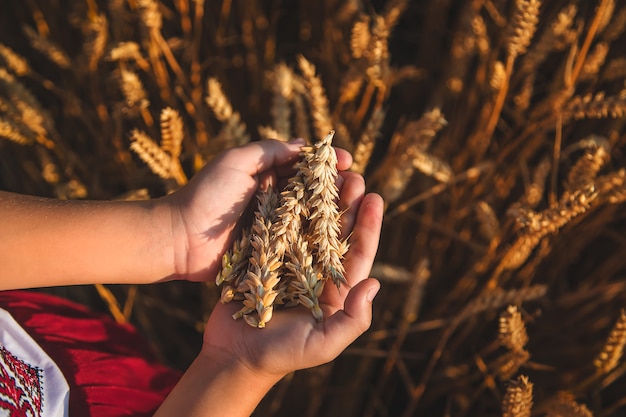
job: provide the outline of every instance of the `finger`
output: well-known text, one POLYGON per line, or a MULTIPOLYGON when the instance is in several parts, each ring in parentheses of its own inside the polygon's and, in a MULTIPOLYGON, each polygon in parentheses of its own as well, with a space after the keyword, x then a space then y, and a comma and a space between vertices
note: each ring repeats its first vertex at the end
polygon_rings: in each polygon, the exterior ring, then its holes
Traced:
POLYGON ((327 342, 324 347, 324 351, 331 356, 328 360, 332 360, 370 327, 372 318, 372 302, 380 287, 380 283, 376 280, 371 278, 362 281, 357 285, 351 289, 346 298, 343 310, 339 310, 334 314, 326 319, 323 324, 324 328, 324 337, 327 342))
POLYGON ((245 172, 252 176, 275 167, 291 164, 296 160, 300 151, 303 141, 297 140, 286 142, 269 139, 250 143, 246 145, 229 150, 218 157, 217 163, 223 167, 235 169, 245 172))
POLYGON ((354 227, 356 218, 360 204, 364 196, 365 188, 365 182, 362 176, 356 173, 350 172, 342 172, 339 178, 343 179, 341 188, 340 189, 339 210, 343 213, 341 217, 341 239, 347 237, 354 227))
POLYGON ((353 287, 369 275, 376 253, 378 246, 382 224, 383 208, 383 199, 377 194, 370 193, 366 195, 361 202, 360 205, 352 234, 349 240, 350 246, 344 263, 346 271, 346 278, 349 286, 353 287))
POLYGON ((335 148, 337 159, 337 169, 340 171, 344 171, 350 168, 352 164, 352 155, 347 151, 343 149, 339 148, 335 148))

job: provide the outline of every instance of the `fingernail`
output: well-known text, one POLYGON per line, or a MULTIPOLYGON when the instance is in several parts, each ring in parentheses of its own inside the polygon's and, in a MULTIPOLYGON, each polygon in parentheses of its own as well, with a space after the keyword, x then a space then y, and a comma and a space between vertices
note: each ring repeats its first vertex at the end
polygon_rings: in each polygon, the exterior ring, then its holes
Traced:
POLYGON ((299 145, 304 145, 306 142, 304 138, 294 138, 289 141, 290 144, 299 145))
POLYGON ((376 296, 380 289, 380 285, 377 285, 376 287, 369 290, 366 297, 367 299, 367 301, 372 302, 376 296))

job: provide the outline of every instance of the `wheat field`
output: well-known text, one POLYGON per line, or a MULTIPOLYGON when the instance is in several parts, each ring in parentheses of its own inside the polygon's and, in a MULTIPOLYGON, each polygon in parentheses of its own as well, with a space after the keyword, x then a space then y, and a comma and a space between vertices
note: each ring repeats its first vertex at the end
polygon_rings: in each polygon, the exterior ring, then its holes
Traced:
MULTIPOLYGON (((63 199, 142 199, 161 196, 178 188, 221 150, 261 139, 303 137, 311 144, 335 130, 334 144, 353 152, 353 170, 365 176, 369 190, 380 193, 386 201, 382 240, 372 275, 382 281, 371 328, 333 363, 287 376, 270 392, 254 414, 260 416, 403 416, 604 417, 626 415, 626 361, 621 360, 626 339, 626 166, 626 3, 616 0, 399 0, 241 1, 167 0, 8 0, 0 13, 0 189, 63 199)), ((137 326, 164 363, 183 370, 199 348, 204 321, 221 295, 214 282, 203 284, 167 283, 146 287, 113 285, 48 289, 137 326)))

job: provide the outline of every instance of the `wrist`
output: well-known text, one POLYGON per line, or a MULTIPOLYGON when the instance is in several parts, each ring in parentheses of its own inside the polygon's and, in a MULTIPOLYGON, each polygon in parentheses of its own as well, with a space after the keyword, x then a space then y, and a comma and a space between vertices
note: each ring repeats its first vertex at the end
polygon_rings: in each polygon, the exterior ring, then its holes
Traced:
POLYGON ((267 371, 258 368, 244 359, 236 356, 237 355, 218 346, 208 346, 204 345, 198 357, 200 361, 204 361, 212 364, 212 366, 217 367, 233 375, 237 375, 241 381, 248 381, 252 383, 263 390, 267 391, 286 375, 280 372, 267 371))

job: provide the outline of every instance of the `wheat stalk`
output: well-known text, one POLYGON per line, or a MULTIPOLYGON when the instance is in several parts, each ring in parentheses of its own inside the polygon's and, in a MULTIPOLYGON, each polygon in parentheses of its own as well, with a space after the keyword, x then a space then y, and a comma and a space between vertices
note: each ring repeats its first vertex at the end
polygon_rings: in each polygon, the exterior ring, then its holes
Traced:
POLYGON ((57 45, 48 39, 38 33, 29 26, 23 26, 23 31, 28 38, 32 47, 40 52, 50 60, 61 68, 67 69, 71 67, 71 60, 63 50, 57 45))

